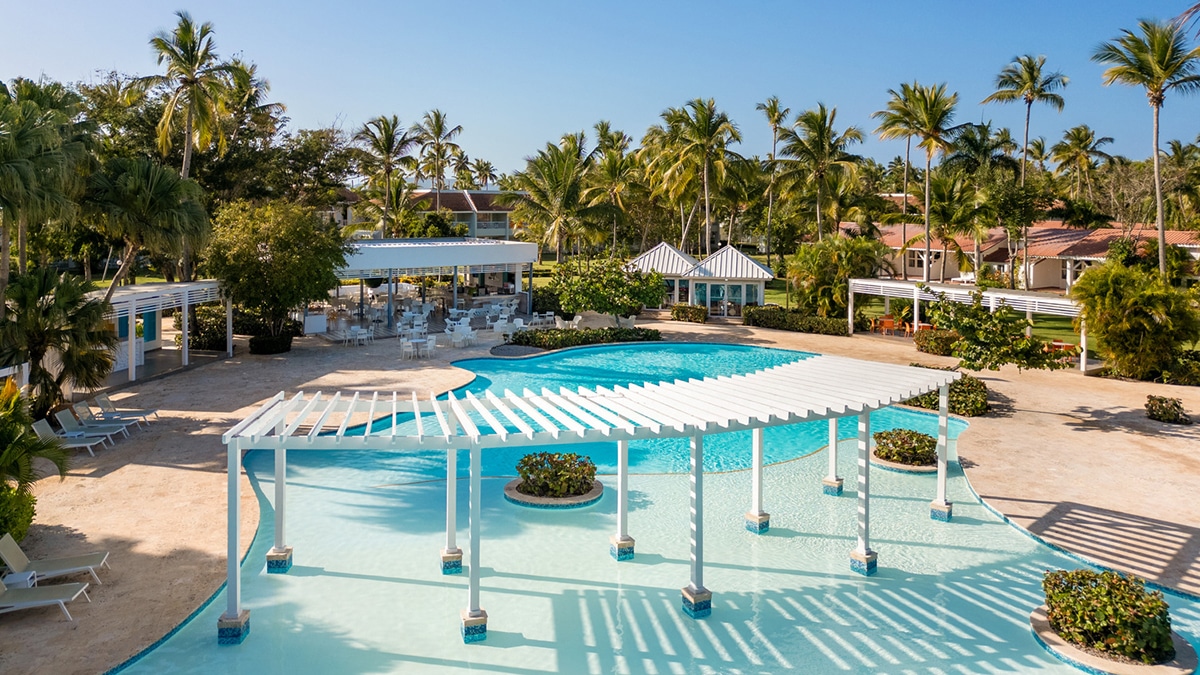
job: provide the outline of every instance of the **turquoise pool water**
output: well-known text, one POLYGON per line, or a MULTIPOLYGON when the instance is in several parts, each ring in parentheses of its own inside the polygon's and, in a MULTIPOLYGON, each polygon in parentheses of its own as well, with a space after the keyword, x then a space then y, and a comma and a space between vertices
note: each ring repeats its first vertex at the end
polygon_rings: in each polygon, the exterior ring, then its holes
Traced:
MULTIPOLYGON (((664 471, 679 465, 670 447, 650 447, 637 459, 643 473, 631 477, 630 532, 637 540, 636 559, 618 564, 608 554, 608 537, 615 529, 615 500, 610 490, 595 506, 568 512, 526 509, 507 503, 500 494, 507 477, 486 478, 482 494, 482 605, 489 613, 488 641, 464 646, 459 635, 459 610, 466 605, 466 578, 441 576, 437 556, 444 543, 444 454, 295 452, 289 454, 288 543, 295 548, 295 566, 287 575, 266 575, 263 561, 273 539, 272 454, 250 452, 245 467, 259 499, 262 522, 242 568, 244 606, 252 612, 250 637, 239 647, 217 647, 215 623, 225 605, 224 593, 164 643, 127 668, 134 673, 753 673, 1078 673, 1041 650, 1030 633, 1026 617, 1040 598, 1042 570, 1080 565, 1003 523, 979 502, 954 462, 948 488, 956 509, 953 523, 930 521, 927 507, 935 491, 933 478, 882 471, 872 472, 872 541, 880 556, 878 575, 867 578, 849 572, 849 554, 854 544, 856 501, 852 479, 842 497, 822 496, 820 481, 826 471, 825 435, 796 431, 768 439, 768 453, 781 461, 765 469, 765 501, 773 523, 765 536, 746 532, 741 521, 750 501, 749 471, 713 473, 705 481, 706 586, 714 592, 712 617, 696 622, 681 613, 679 589, 689 580, 688 477, 664 471)), ((710 368, 731 372, 805 354, 743 347, 666 345, 578 350, 518 361, 477 360, 459 363, 482 375, 470 386, 539 386, 547 382, 599 383, 609 381, 710 368)), ((1200 603, 1169 595, 1176 629, 1195 642, 1200 630, 1200 603)), ((706 458, 720 454, 723 469, 748 459, 748 443, 706 440, 706 458)), ((926 427, 933 416, 882 412, 877 422, 926 427)), ((854 442, 841 444, 839 472, 850 479, 855 473, 854 442)), ((459 543, 466 537, 467 484, 459 481, 459 543)), ((485 473, 511 475, 511 464, 485 455, 485 473)))

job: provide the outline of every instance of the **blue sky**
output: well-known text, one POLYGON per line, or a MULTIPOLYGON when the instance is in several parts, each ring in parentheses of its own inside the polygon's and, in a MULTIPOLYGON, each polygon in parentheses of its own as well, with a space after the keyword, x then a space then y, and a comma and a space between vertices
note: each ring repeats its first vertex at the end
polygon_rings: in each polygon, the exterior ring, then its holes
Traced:
MULTIPOLYGON (((1150 112, 1141 89, 1101 86, 1101 67, 1088 59, 1096 46, 1142 18, 1169 18, 1181 12, 1189 0, 1047 0, 882 2, 793 0, 789 1, 592 2, 552 1, 463 2, 454 0, 338 3, 303 0, 284 2, 210 0, 190 7, 147 0, 124 0, 119 3, 3 0, 0 16, 0 78, 48 76, 71 81, 92 78, 99 68, 146 75, 157 70, 147 40, 154 31, 174 26, 173 10, 182 8, 215 25, 219 54, 253 60, 272 85, 272 99, 287 104, 292 129, 336 124, 350 131, 377 114, 396 114, 407 124, 436 106, 465 128, 459 142, 470 155, 487 159, 509 172, 546 142, 606 119, 638 140, 664 109, 697 97, 713 97, 743 130, 742 155, 767 154, 771 135, 755 104, 774 94, 795 112, 822 102, 838 108, 839 125, 857 124, 869 137, 859 151, 884 161, 903 152, 903 143, 874 139, 871 113, 886 104, 888 90, 904 81, 945 82, 961 95, 959 121, 990 120, 1021 135, 1023 106, 978 105, 991 90, 996 73, 1017 54, 1046 54, 1049 66, 1070 76, 1064 113, 1035 106, 1031 134, 1055 142, 1066 128, 1084 123, 1115 140, 1111 151, 1141 159, 1150 155, 1150 112)), ((1189 98, 1169 97, 1163 111, 1163 139, 1194 140, 1200 129, 1200 94, 1189 98)))

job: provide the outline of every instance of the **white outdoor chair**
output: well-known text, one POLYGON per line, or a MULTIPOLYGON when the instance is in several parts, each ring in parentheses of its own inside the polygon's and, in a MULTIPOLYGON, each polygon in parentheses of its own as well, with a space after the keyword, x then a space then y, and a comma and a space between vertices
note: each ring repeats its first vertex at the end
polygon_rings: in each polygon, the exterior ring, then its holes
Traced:
POLYGON ((451 340, 452 347, 461 348, 467 345, 467 335, 466 331, 460 330, 456 330, 452 333, 451 340))
POLYGON ((437 335, 427 338, 423 344, 419 345, 419 356, 426 358, 432 358, 437 348, 437 335))
POLYGON ((95 395, 94 399, 98 406, 105 414, 128 417, 132 417, 137 416, 148 422, 148 416, 152 415, 158 418, 158 413, 157 409, 118 409, 106 393, 100 393, 95 395))
POLYGON ((57 606, 70 621, 74 621, 64 603, 74 601, 81 593, 90 603, 90 598, 86 593, 88 583, 74 583, 27 588, 8 588, 0 581, 0 613, 5 613, 38 607, 57 606))
POLYGON ((117 424, 134 425, 140 429, 142 420, 139 416, 133 416, 129 417, 112 415, 102 417, 95 415, 91 409, 85 401, 81 401, 71 405, 77 417, 85 423, 90 422, 100 424, 106 423, 117 424))
POLYGON ((401 358, 405 360, 410 360, 414 358, 416 353, 413 343, 407 340, 402 340, 400 344, 401 348, 401 358))
POLYGON ((512 320, 513 332, 520 331, 526 329, 525 323, 523 318, 517 318, 512 320))
POLYGON ((561 318, 562 317, 554 316, 554 322, 555 328, 560 329, 566 329, 570 327, 568 323, 561 318))
POLYGON ((69 557, 34 560, 29 560, 11 535, 7 533, 0 538, 0 558, 11 571, 19 573, 26 572, 34 572, 38 580, 85 572, 89 573, 98 585, 102 583, 96 573, 96 568, 107 567, 108 552, 96 552, 69 557))
POLYGON ((56 412, 55 416, 60 426, 67 435, 74 433, 97 435, 106 435, 111 442, 113 435, 120 433, 128 437, 125 424, 108 424, 102 425, 81 423, 76 419, 70 410, 64 409, 56 412))
POLYGON ((73 434, 65 433, 54 433, 46 419, 34 421, 32 426, 38 437, 43 440, 58 439, 63 447, 67 449, 85 448, 90 456, 94 456, 93 447, 97 445, 104 446, 107 440, 111 440, 105 434, 87 434, 79 432, 73 434))

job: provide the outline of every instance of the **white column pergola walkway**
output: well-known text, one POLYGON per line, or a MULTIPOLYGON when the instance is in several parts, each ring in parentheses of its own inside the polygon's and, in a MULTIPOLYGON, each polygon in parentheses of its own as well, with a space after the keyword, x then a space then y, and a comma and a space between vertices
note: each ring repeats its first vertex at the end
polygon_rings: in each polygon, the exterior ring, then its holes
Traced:
MULTIPOLYGON (((628 441, 641 439, 679 437, 691 439, 691 578, 682 591, 683 610, 695 619, 711 613, 711 592, 703 586, 703 451, 705 434, 753 429, 753 492, 745 523, 752 532, 766 532, 770 525, 762 499, 762 428, 829 418, 832 452, 836 452, 836 420, 849 415, 858 417, 858 543, 850 555, 852 570, 865 574, 875 572, 877 555, 869 546, 870 412, 936 390, 940 393, 937 494, 931 505, 931 517, 948 521, 951 507, 946 501, 948 389, 959 373, 819 355, 748 374, 639 385, 533 391, 455 395, 452 391, 445 400, 388 394, 278 394, 222 436, 228 452, 228 513, 227 608, 217 624, 220 644, 239 644, 249 632, 249 612, 242 608, 240 595, 238 518, 242 452, 254 449, 275 451, 275 541, 267 559, 268 572, 284 573, 291 567, 292 549, 286 543, 286 459, 288 450, 447 450, 447 477, 456 476, 456 450, 470 449, 469 533, 468 538, 469 594, 461 625, 465 642, 485 639, 487 615, 480 605, 480 460, 482 451, 511 444, 545 446, 608 441, 618 443, 618 519, 610 551, 619 560, 633 558, 634 541, 627 531, 628 441), (400 431, 399 426, 415 422, 415 433, 400 431), (379 432, 379 419, 393 421, 379 432)), ((455 480, 447 480, 447 533, 441 561, 444 574, 462 571, 462 552, 457 548, 454 528, 455 480)), ((841 494, 841 481, 831 460, 831 475, 824 480, 826 493, 841 494)))

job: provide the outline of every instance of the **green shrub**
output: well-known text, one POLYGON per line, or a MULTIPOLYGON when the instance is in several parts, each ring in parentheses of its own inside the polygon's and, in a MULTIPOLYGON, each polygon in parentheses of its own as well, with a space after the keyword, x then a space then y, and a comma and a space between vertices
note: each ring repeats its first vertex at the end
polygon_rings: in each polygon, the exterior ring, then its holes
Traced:
POLYGON ((1169 368, 1163 372, 1161 378, 1164 383, 1189 386, 1200 386, 1200 350, 1182 350, 1177 353, 1173 362, 1169 368))
POLYGON ((532 292, 532 300, 533 312, 543 313, 552 311, 557 315, 563 315, 559 296, 554 287, 548 286, 535 287, 532 292))
POLYGON ((707 323, 708 317, 708 307, 701 305, 677 304, 672 306, 671 311, 671 319, 675 321, 680 321, 698 323, 707 323))
POLYGON ((534 347, 550 350, 594 344, 658 341, 662 339, 659 330, 643 328, 604 328, 600 329, 582 329, 576 330, 566 329, 528 330, 513 333, 511 344, 534 347))
POLYGON ((1073 644, 1149 664, 1159 663, 1175 657, 1168 606, 1160 591, 1146 591, 1143 580, 1109 571, 1099 572, 1088 570, 1058 570, 1046 572, 1043 583, 1049 623, 1058 635, 1073 644))
POLYGON ((1148 395, 1145 406, 1147 418, 1166 423, 1190 425, 1192 421, 1183 408, 1182 399, 1176 398, 1148 395))
POLYGON ((519 461, 516 468, 522 481, 516 489, 523 494, 540 497, 566 497, 586 494, 592 489, 595 478, 596 468, 590 458, 573 453, 534 453, 525 456, 519 461))
MULTIPOLYGON (((981 380, 964 372, 961 378, 950 384, 948 395, 949 413, 969 417, 979 416, 987 413, 989 409, 987 385, 981 380)), ((939 395, 936 390, 903 402, 907 405, 936 411, 939 407, 939 395)), ((910 366, 952 371, 957 369, 953 367, 942 368, 910 362, 910 366)))
MULTIPOLYGON (((189 328, 190 337, 189 342, 189 349, 218 351, 226 349, 226 324, 224 307, 220 305, 197 305, 195 309, 194 321, 190 323, 189 328)), ((182 331, 181 311, 176 311, 174 317, 174 326, 176 330, 182 331)), ((182 346, 182 335, 176 334, 175 343, 178 348, 182 346)))
POLYGON ((34 517, 36 500, 33 494, 19 491, 6 484, 0 483, 0 537, 5 533, 10 533, 15 540, 19 542, 25 537, 34 517))
POLYGON ((278 335, 280 336, 260 335, 251 337, 249 341, 249 350, 251 354, 259 354, 264 355, 284 353, 291 350, 293 337, 289 334, 278 335))
POLYGON ((776 306, 766 307, 746 307, 743 311, 743 324, 749 326, 754 326, 814 334, 838 336, 848 336, 847 320, 843 318, 821 317, 805 313, 801 310, 783 308, 776 306))
POLYGON ((914 335, 914 342, 918 351, 941 356, 951 356, 954 343, 961 339, 957 333, 951 330, 921 330, 914 335))
POLYGON ((895 429, 874 433, 873 438, 876 444, 875 455, 879 458, 887 461, 916 466, 928 466, 936 464, 937 460, 936 448, 937 439, 930 435, 906 429, 895 429))

